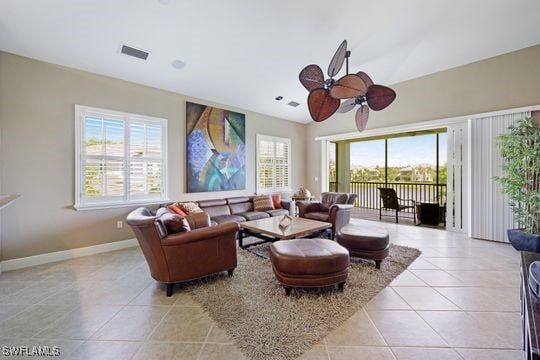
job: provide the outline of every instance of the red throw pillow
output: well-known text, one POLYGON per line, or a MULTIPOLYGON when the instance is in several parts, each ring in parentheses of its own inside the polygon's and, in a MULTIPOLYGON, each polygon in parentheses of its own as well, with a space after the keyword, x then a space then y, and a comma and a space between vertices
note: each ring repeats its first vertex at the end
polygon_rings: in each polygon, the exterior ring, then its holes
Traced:
POLYGON ((177 203, 169 205, 166 207, 169 209, 176 214, 177 214, 183 217, 187 216, 187 215, 177 203))
POLYGON ((279 194, 275 194, 273 195, 272 196, 272 201, 275 209, 280 209, 282 208, 281 203, 281 195, 279 194))

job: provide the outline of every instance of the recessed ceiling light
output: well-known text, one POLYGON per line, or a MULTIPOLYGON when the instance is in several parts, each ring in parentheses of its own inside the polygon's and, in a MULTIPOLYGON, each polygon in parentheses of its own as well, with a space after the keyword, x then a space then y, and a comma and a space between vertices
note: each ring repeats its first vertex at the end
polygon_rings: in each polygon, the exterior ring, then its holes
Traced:
POLYGON ((181 69, 185 67, 186 65, 183 61, 179 60, 175 60, 170 64, 176 69, 181 69))
POLYGON ((283 96, 276 96, 275 99, 277 101, 281 101, 283 98, 283 96))

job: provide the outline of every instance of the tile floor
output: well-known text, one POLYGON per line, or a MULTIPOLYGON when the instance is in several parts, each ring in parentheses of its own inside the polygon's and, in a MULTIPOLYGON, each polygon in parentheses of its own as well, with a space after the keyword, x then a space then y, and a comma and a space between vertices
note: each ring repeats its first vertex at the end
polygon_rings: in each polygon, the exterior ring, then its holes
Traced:
MULTIPOLYGON (((308 359, 522 359, 519 305, 519 255, 509 245, 471 239, 459 234, 427 228, 381 223, 389 232, 393 243, 419 248, 424 254, 367 305, 302 357, 308 359)), ((242 356, 231 340, 188 295, 177 292, 170 298, 165 297, 163 288, 150 278, 142 253, 136 248, 124 250, 4 273, 0 277, 0 345, 60 345, 62 359, 238 359, 242 356)))

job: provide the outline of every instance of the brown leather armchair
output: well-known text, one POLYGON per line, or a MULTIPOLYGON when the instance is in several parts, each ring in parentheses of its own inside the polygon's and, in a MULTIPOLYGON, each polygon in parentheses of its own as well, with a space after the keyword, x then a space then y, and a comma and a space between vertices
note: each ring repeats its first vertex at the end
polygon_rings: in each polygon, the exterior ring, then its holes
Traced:
POLYGON ((332 227, 331 238, 333 239, 335 235, 344 225, 349 223, 350 219, 350 214, 352 210, 354 202, 358 196, 354 194, 327 192, 323 192, 321 195, 321 201, 299 201, 297 204, 299 212, 299 217, 332 223, 332 227))
POLYGON ((167 296, 172 296, 174 283, 188 281, 206 276, 226 270, 231 277, 237 264, 236 249, 236 240, 239 228, 237 223, 228 223, 209 227, 210 221, 207 213, 201 213, 186 217, 189 224, 187 228, 192 230, 173 233, 165 225, 163 220, 145 208, 138 208, 130 213, 127 217, 127 222, 134 232, 150 269, 151 275, 155 280, 165 283, 167 290, 167 296))

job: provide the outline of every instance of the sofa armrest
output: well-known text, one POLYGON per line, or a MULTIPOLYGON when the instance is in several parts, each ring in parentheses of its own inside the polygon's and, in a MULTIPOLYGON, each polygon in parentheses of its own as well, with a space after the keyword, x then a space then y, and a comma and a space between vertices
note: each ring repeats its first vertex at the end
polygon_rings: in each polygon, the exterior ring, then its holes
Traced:
POLYGON ((288 211, 289 211, 289 215, 292 216, 294 215, 294 210, 293 201, 291 200, 281 200, 281 204, 282 208, 288 211))
POLYGON ((212 238, 225 237, 231 237, 236 239, 239 228, 238 223, 224 223, 214 226, 201 228, 185 232, 178 233, 170 235, 162 239, 161 242, 162 246, 177 246, 195 242, 208 240, 212 238))
POLYGON ((313 212, 317 212, 322 211, 321 204, 319 201, 310 201, 304 200, 302 201, 298 201, 297 204, 299 212, 298 217, 303 217, 305 213, 313 212))
POLYGON ((354 206, 349 204, 335 204, 330 207, 329 212, 329 219, 332 224, 332 231, 334 235, 340 231, 342 227, 350 222, 350 215, 352 210, 354 206))

